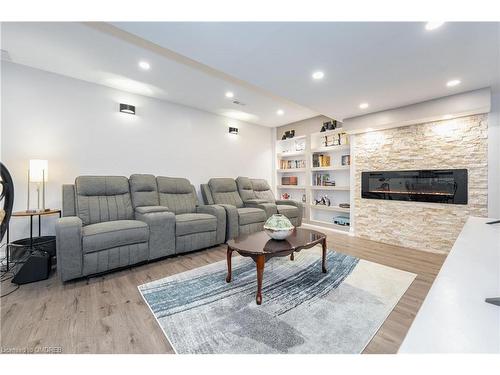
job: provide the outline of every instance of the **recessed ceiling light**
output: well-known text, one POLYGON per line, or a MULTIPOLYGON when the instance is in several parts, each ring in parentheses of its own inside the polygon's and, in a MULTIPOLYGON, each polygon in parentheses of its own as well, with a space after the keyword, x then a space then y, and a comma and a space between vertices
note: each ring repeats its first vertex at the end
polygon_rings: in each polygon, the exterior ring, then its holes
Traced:
POLYGON ((367 103, 361 103, 359 106, 360 109, 365 109, 369 107, 369 104, 367 103))
POLYGON ((429 31, 434 30, 440 27, 445 23, 443 22, 427 22, 425 26, 425 29, 429 31))
POLYGON ((145 70, 149 70, 150 68, 150 64, 148 62, 144 61, 140 61, 139 64, 138 64, 141 69, 145 70))
POLYGON ((277 115, 281 116, 284 115, 284 111, 281 109, 280 109, 276 111, 277 115))
POLYGON ((453 87, 458 85, 462 82, 458 79, 454 79, 449 81, 445 84, 449 87, 453 87))
POLYGON ((316 80, 319 80, 324 78, 324 73, 321 71, 317 71, 312 74, 312 78, 316 80))
POLYGON ((232 98, 234 97, 234 93, 230 91, 229 91, 225 93, 225 96, 228 98, 232 98))

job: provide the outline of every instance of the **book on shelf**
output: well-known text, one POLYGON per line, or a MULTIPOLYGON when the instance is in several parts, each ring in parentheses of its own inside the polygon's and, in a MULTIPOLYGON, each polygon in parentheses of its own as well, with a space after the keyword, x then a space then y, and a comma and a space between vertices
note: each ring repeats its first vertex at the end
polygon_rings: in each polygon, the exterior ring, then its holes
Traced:
POLYGON ((313 167, 317 168, 318 167, 329 167, 331 162, 331 159, 329 155, 325 154, 313 154, 313 167))
POLYGON ((316 174, 315 177, 315 186, 335 186, 335 182, 334 180, 330 180, 330 175, 328 174, 316 174))
POLYGON ((278 169, 294 169, 305 168, 305 160, 287 160, 281 159, 280 162, 280 168, 278 169))

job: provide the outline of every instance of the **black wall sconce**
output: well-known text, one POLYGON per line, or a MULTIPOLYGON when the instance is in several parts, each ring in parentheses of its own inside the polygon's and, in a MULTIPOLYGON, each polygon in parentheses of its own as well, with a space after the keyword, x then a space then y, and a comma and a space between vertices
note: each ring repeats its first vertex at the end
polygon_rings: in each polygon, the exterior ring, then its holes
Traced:
POLYGON ((120 112, 130 114, 135 115, 135 106, 126 104, 120 103, 120 112))
POLYGON ((229 134, 239 135, 238 134, 238 128, 233 127, 229 127, 229 134))

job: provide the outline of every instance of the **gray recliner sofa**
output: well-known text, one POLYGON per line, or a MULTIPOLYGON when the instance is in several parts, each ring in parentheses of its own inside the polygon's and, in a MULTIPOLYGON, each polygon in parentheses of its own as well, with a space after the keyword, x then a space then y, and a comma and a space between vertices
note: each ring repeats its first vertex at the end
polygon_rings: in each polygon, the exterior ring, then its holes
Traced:
POLYGON ((81 176, 76 178, 74 185, 63 185, 63 216, 55 225, 57 265, 59 277, 64 281, 88 275, 95 274, 172 254, 171 244, 156 239, 163 236, 163 228, 173 225, 174 215, 168 212, 146 212, 136 218, 132 204, 129 183, 127 177, 109 176, 81 176), (162 228, 161 231, 153 228, 162 228))
POLYGON ((262 230, 264 224, 267 219, 266 213, 263 209, 256 207, 246 206, 240 196, 235 180, 231 178, 211 178, 207 184, 202 184, 201 189, 203 198, 206 204, 215 204, 224 207, 226 214, 226 241, 237 237, 242 234, 248 234, 262 230))
POLYGON ((56 224, 57 269, 61 280, 65 281, 108 271, 184 252, 212 246, 223 243, 225 239, 225 210, 221 207, 199 206, 194 189, 188 180, 146 175, 131 175, 130 180, 125 177, 111 176, 81 176, 76 178, 74 185, 63 185, 63 216, 56 224))
POLYGON ((299 226, 302 224, 303 210, 303 206, 302 202, 291 200, 277 200, 274 195, 267 181, 263 179, 252 179, 240 176, 236 180, 239 193, 243 201, 246 206, 261 208, 265 210, 268 217, 276 213, 282 214, 288 218, 294 226, 299 226))

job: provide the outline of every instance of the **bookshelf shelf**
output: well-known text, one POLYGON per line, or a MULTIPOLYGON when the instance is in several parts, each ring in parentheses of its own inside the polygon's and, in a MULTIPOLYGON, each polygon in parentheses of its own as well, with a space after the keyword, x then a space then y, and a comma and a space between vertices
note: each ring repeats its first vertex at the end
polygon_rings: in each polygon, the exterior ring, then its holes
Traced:
POLYGON ((349 232, 350 230, 350 226, 344 226, 336 224, 335 223, 321 220, 310 220, 310 224, 314 225, 321 226, 333 229, 344 232, 349 232))
POLYGON ((350 191, 350 187, 348 186, 326 186, 312 185, 310 188, 313 190, 332 191, 350 191))
POLYGON ((346 166, 333 166, 315 167, 311 168, 312 171, 341 171, 350 170, 350 166, 348 165, 346 166))
POLYGON ((350 145, 346 144, 348 145, 332 146, 326 147, 322 147, 316 148, 311 150, 312 153, 326 153, 330 152, 341 151, 350 150, 350 145))
POLYGON ((329 211, 337 212, 350 213, 350 208, 344 208, 337 206, 327 206, 321 205, 309 204, 310 208, 313 209, 329 211))
POLYGON ((288 189, 305 190, 306 188, 306 186, 302 185, 278 185, 277 188, 280 189, 288 189))
POLYGON ((279 156, 277 157, 284 158, 298 156, 305 156, 306 154, 306 152, 304 151, 294 151, 292 152, 283 152, 276 154, 279 156))
POLYGON ((280 173, 301 173, 306 172, 306 169, 304 168, 291 168, 287 169, 277 169, 277 172, 280 173))

